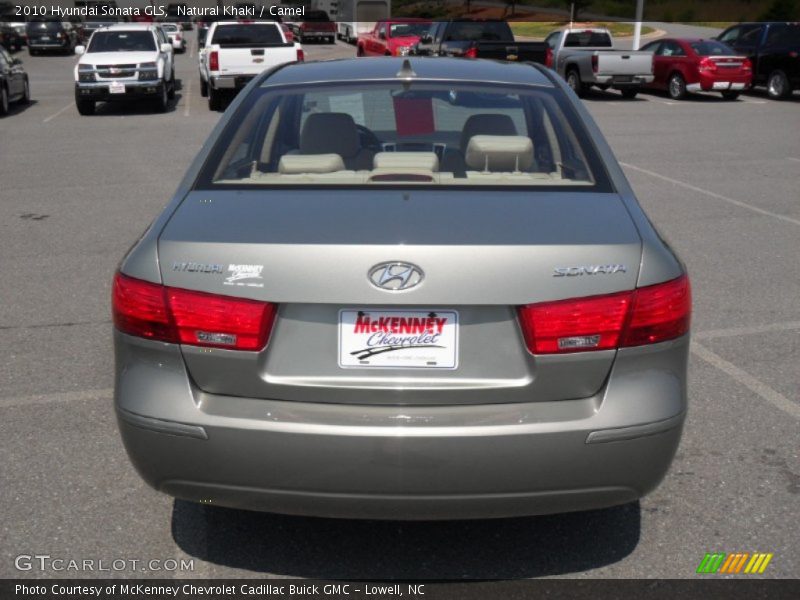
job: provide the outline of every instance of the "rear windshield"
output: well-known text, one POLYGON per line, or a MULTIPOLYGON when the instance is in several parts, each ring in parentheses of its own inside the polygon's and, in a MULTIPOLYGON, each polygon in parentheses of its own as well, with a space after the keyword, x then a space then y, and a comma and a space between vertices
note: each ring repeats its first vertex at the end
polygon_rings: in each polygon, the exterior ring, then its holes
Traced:
POLYGON ((390 25, 390 37, 396 37, 413 36, 420 37, 426 33, 427 33, 430 28, 431 24, 423 22, 424 23, 396 23, 390 25))
POLYGON ((223 132, 197 183, 202 187, 231 186, 235 187, 308 185, 339 186, 414 185, 491 186, 592 188, 603 174, 575 114, 569 117, 557 100, 555 90, 506 88, 497 86, 421 82, 411 85, 380 83, 342 86, 335 84, 308 87, 262 88, 251 93, 223 132))
POLYGON ((506 41, 513 40, 513 35, 507 23, 499 21, 495 22, 491 21, 487 22, 470 22, 454 22, 449 25, 445 37, 445 41, 506 41))
POLYGON ((149 31, 97 31, 92 36, 87 52, 115 52, 138 51, 155 51, 156 47, 153 34, 149 31))
POLYGON ((769 46, 800 45, 800 24, 794 24, 779 24, 771 25, 765 41, 765 45, 769 46))
POLYGON ((179 29, 178 25, 172 24, 162 24, 161 26, 164 31, 167 32, 175 32, 179 31, 179 29))
POLYGON ((28 31, 56 31, 61 30, 63 26, 61 21, 32 21, 28 22, 26 26, 28 31))
POLYGON ((721 42, 709 40, 702 41, 694 42, 689 43, 691 47, 696 54, 700 56, 735 56, 736 52, 730 47, 728 45, 721 42))
POLYGON ((613 46, 611 37, 609 33, 605 32, 582 31, 580 32, 572 32, 567 34, 564 45, 566 47, 606 47, 610 48, 613 46))
POLYGON ((283 44, 284 41, 277 25, 271 24, 236 24, 234 25, 218 25, 211 42, 222 47, 246 47, 265 46, 283 44))

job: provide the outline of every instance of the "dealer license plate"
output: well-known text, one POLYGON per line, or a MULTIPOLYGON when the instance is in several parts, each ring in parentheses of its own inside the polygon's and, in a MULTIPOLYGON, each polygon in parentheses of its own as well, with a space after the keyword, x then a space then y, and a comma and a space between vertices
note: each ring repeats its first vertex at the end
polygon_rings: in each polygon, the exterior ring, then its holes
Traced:
POLYGON ((415 311, 401 310, 340 310, 338 364, 344 368, 395 368, 456 369, 458 364, 458 313, 454 311, 426 310, 415 311))
POLYGON ((112 94, 125 94, 125 84, 118 82, 112 82, 109 86, 109 92, 112 94))

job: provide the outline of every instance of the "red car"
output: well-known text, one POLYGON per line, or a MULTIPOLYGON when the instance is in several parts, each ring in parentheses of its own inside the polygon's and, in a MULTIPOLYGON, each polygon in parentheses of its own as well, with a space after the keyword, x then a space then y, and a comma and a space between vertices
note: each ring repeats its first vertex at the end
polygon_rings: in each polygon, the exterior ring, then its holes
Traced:
POLYGON ((419 42, 420 37, 429 31, 431 24, 428 20, 408 18, 378 21, 369 33, 359 35, 357 42, 357 56, 404 56, 409 54, 411 48, 419 42))
POLYGON ((666 90, 672 99, 684 99, 689 92, 710 91, 719 91, 725 99, 732 100, 737 98, 742 91, 750 87, 752 83, 752 65, 749 59, 739 55, 724 43, 710 39, 672 39, 657 40, 646 45, 641 50, 654 52, 653 64, 654 80, 645 87, 655 89, 666 90))

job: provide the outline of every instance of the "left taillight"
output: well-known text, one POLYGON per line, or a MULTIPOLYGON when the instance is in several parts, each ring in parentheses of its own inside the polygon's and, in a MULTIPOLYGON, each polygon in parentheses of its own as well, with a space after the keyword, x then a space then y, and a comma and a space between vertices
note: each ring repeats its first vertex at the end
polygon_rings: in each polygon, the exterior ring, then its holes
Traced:
POLYGON ((677 338, 687 333, 689 329, 691 310, 691 295, 688 277, 684 275, 670 282, 639 288, 632 291, 599 296, 525 305, 518 309, 520 325, 529 351, 534 354, 553 354, 612 349, 657 343, 677 338))
POLYGON ((303 49, 298 48, 296 52, 296 58, 297 62, 304 62, 304 53, 303 49))
POLYGON ((464 52, 463 57, 468 58, 476 58, 478 57, 477 46, 473 45, 464 52))
POLYGON ((271 303, 168 287, 133 278, 117 273, 114 280, 112 296, 112 306, 114 325, 123 333, 158 341, 235 350, 258 351, 265 347, 270 335, 277 307, 271 303))

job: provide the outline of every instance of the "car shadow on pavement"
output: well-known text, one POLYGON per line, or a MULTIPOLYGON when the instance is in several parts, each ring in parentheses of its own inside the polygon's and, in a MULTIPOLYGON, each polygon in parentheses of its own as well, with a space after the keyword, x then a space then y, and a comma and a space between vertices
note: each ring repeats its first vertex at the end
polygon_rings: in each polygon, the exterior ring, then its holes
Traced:
POLYGON ((163 113, 159 112, 156 107, 154 102, 147 100, 128 100, 108 102, 98 102, 93 117, 110 117, 131 116, 152 114, 156 115, 161 114, 168 114, 176 111, 182 95, 178 90, 180 89, 176 84, 176 93, 174 99, 169 100, 167 110, 163 113))
POLYGON ((603 90, 596 88, 592 88, 587 90, 582 97, 583 100, 594 101, 611 101, 634 102, 640 102, 645 100, 642 97, 638 95, 634 98, 624 98, 620 92, 616 90, 603 90))
POLYGON ((574 573, 615 563, 632 553, 639 541, 641 517, 639 502, 601 510, 535 517, 465 521, 429 521, 425 522, 352 520, 300 517, 228 509, 175 500, 172 519, 172 536, 179 547, 189 555, 217 565, 284 576, 327 579, 514 579, 574 573))
POLYGON ((5 118, 13 118, 15 115, 23 113, 28 110, 35 106, 38 102, 34 99, 31 99, 29 103, 16 102, 9 104, 9 109, 7 114, 5 118))

